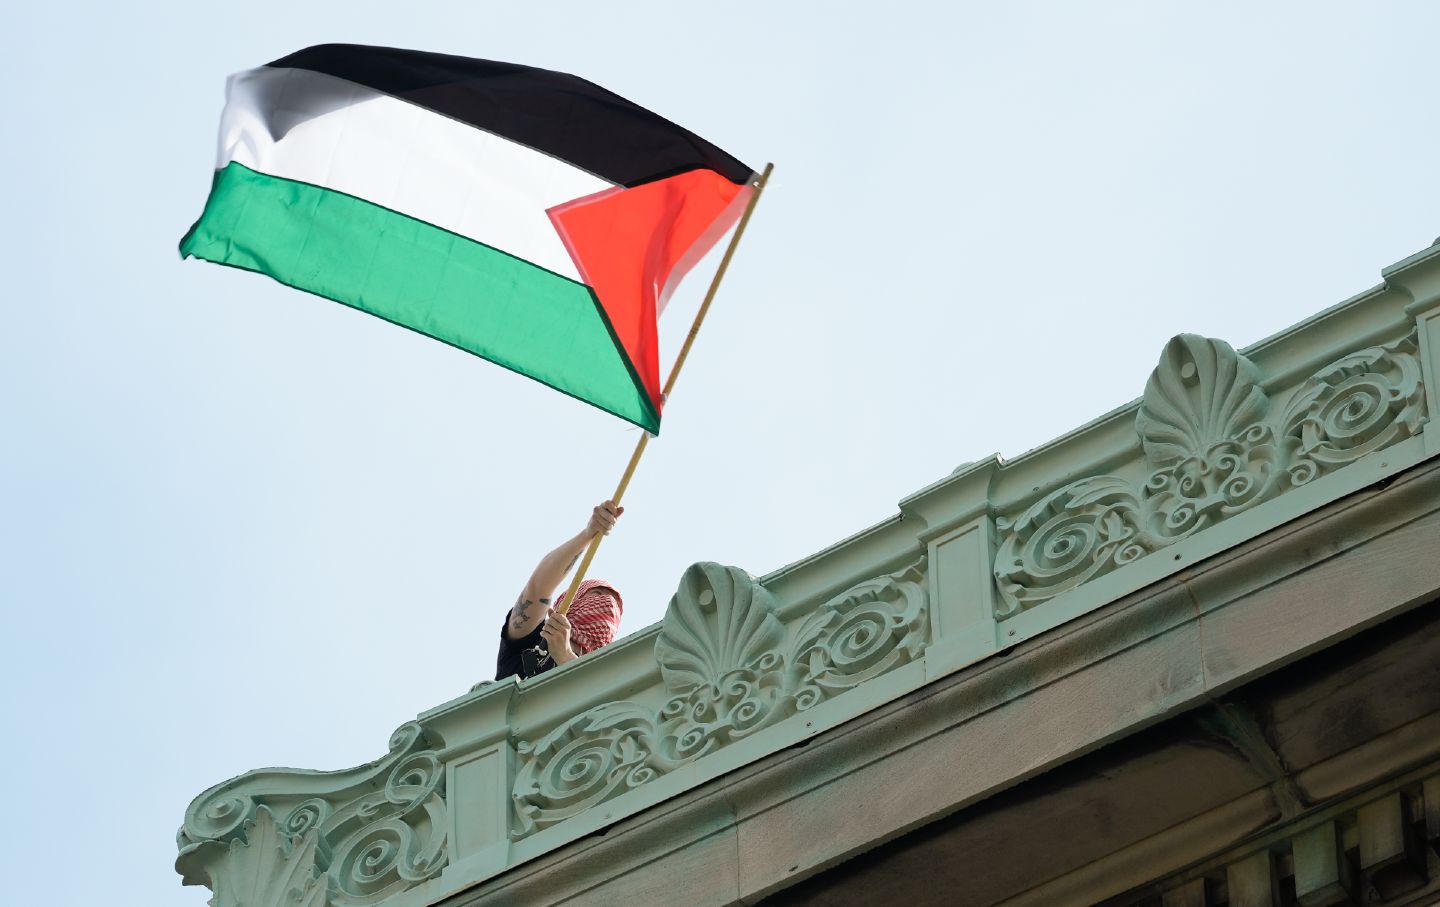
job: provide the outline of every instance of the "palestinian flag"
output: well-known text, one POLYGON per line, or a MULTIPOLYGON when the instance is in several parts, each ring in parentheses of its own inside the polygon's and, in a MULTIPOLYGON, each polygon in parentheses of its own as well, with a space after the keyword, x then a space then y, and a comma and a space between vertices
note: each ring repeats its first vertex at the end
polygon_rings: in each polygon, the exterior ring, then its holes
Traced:
POLYGON ((581 399, 656 433, 661 411, 657 318, 675 284, 736 220, 755 187, 753 170, 727 153, 665 119, 581 78, 541 69, 423 52, 353 45, 321 45, 229 78, 213 187, 201 217, 180 243, 181 254, 267 274, 282 283, 343 303, 469 351, 581 399))

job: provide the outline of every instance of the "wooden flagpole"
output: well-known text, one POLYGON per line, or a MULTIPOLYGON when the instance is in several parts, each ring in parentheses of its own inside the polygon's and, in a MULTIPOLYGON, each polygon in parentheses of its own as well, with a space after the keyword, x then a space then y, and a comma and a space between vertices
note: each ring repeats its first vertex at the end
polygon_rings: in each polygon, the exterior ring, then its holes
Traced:
MULTIPOLYGON (((773 163, 767 163, 759 179, 733 234, 695 318, 662 390, 662 400, 668 402, 674 386, 752 214, 773 170, 773 163)), ((605 535, 601 533, 594 536, 557 610, 562 614, 567 611, 592 562, 605 535)), ((618 505, 626 491, 650 438, 649 432, 643 432, 611 500, 618 505)))

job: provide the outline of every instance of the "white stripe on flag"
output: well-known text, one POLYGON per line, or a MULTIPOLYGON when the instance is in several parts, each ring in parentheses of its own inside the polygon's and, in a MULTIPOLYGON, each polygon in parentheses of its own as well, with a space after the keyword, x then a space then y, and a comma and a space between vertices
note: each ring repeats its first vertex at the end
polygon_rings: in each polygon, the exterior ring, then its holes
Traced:
POLYGON ((545 211, 554 205, 609 188, 610 183, 546 154, 334 76, 298 69, 262 67, 230 76, 220 130, 217 170, 234 161, 257 171, 343 192, 468 237, 580 282, 581 278, 545 211))

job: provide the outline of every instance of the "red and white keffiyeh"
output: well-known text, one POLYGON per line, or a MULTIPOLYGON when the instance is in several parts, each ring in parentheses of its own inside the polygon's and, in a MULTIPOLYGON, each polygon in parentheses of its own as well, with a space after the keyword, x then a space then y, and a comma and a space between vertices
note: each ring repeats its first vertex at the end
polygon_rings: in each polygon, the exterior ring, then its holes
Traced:
POLYGON ((618 592, 605 580, 588 579, 581 583, 574 603, 565 614, 571 624, 571 646, 577 655, 586 655, 612 642, 617 635, 623 609, 623 603, 618 592))

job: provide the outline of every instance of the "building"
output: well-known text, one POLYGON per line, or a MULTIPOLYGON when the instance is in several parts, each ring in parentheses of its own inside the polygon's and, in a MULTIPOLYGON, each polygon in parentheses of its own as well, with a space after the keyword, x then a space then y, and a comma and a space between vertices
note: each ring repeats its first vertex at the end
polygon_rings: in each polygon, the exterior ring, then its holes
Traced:
POLYGON ((399 727, 380 761, 339 773, 269 770, 245 774, 200 794, 186 812, 177 867, 186 883, 211 886, 216 907, 404 907, 521 904, 1090 905, 1416 905, 1440 902, 1440 333, 1440 245, 1384 269, 1384 283, 1245 350, 1190 334, 1169 341, 1138 400, 1017 459, 976 462, 902 500, 895 517, 767 577, 705 562, 684 572, 663 622, 534 681, 491 683, 399 727))

